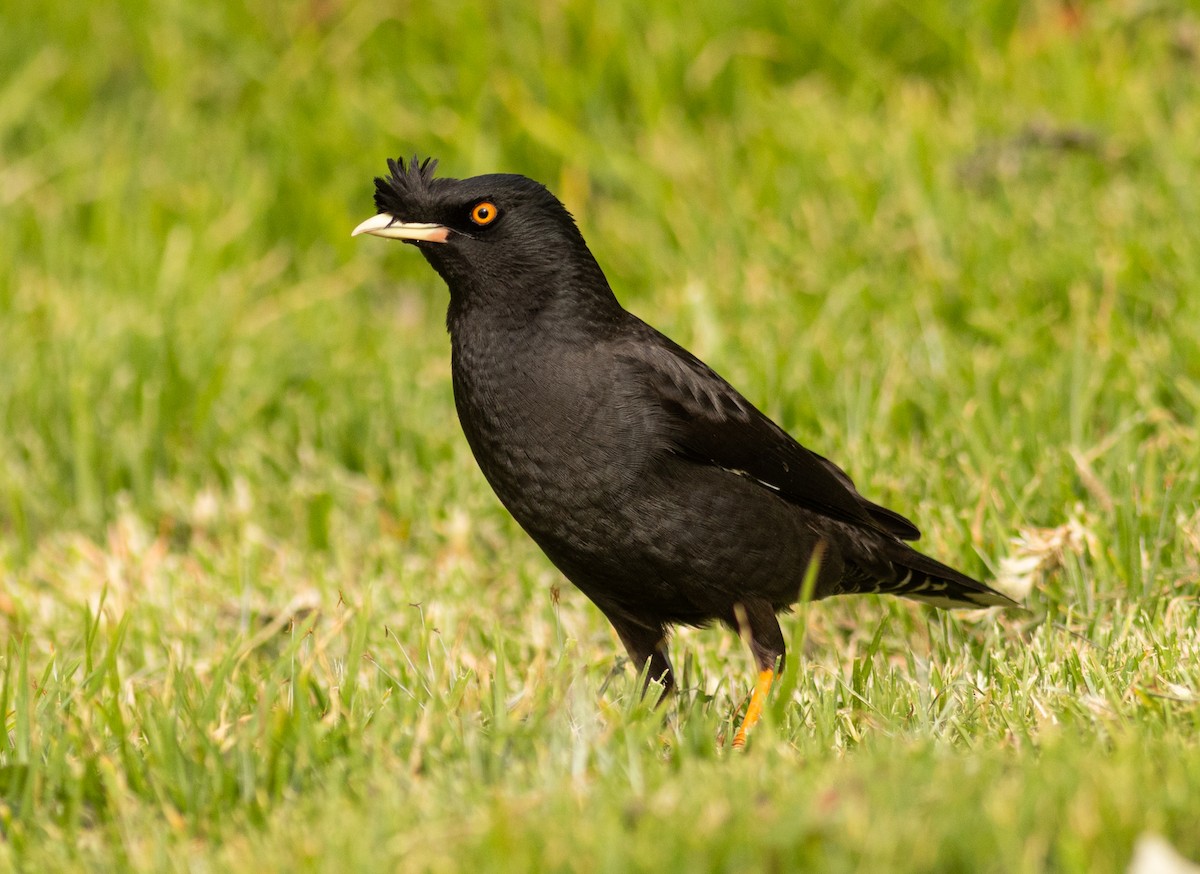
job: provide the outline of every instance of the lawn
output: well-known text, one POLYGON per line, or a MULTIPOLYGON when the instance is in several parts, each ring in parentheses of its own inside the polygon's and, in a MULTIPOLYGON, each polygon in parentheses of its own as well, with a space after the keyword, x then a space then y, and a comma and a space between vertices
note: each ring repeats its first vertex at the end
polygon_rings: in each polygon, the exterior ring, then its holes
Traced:
POLYGON ((1157 835, 1200 862, 1200 13, 1188 5, 815 2, 792 8, 775 0, 505 4, 313 2, 67 4, 32 0, 0 27, 0 662, 0 870, 179 871, 1126 871, 1139 837, 1157 835), (807 604, 782 621, 793 658, 745 752, 728 748, 755 673, 747 648, 723 629, 681 631, 672 645, 683 689, 662 711, 648 707, 607 623, 552 567, 492 497, 460 434, 451 396, 444 285, 412 249, 348 235, 371 212, 372 177, 410 153, 437 156, 446 175, 516 171, 545 181, 571 208, 623 304, 703 357, 805 444, 843 464, 866 494, 918 520, 926 551, 1017 594, 1027 610, 950 613, 872 596, 807 604))

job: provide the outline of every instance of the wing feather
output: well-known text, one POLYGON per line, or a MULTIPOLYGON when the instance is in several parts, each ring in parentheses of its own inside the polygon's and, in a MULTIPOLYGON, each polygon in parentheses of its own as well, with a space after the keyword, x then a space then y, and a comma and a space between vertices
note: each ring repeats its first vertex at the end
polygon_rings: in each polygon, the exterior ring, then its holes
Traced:
POLYGON ((639 320, 642 329, 627 334, 617 355, 632 372, 633 380, 667 416, 667 426, 676 452, 695 461, 714 465, 753 479, 797 505, 850 524, 887 533, 905 540, 916 540, 921 534, 910 520, 861 496, 845 471, 827 459, 805 448, 753 405, 717 373, 673 341, 639 320))

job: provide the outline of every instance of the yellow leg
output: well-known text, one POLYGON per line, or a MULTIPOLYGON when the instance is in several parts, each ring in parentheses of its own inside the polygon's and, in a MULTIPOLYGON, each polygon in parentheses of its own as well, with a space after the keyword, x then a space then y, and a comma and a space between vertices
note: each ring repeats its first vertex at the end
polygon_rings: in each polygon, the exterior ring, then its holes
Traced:
POLYGON ((740 749, 744 747, 748 733, 759 720, 775 675, 775 671, 771 669, 766 669, 760 672, 743 721, 733 741, 733 749, 740 749))

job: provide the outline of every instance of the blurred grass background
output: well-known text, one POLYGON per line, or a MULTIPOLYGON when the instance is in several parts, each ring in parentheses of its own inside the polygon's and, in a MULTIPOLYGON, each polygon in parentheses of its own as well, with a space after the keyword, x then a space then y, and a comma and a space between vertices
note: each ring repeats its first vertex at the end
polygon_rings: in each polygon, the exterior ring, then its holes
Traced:
POLYGON ((36 0, 5 14, 0 37, 0 601, 7 745, 0 749, 0 860, 35 870, 714 869, 811 866, 826 870, 1123 870, 1138 835, 1156 831, 1200 859, 1200 609, 1200 301, 1200 13, 1186 4, 719 3, 368 4, 348 2, 55 4, 36 0), (515 171, 543 180, 568 203, 624 304, 701 355, 808 445, 840 461, 868 494, 919 520, 929 551, 970 571, 1033 587, 1029 615, 946 616, 888 600, 823 603, 786 622, 798 659, 749 755, 730 758, 723 747, 749 685, 750 660, 725 632, 684 632, 676 646, 685 686, 666 723, 640 705, 604 620, 559 578, 494 501, 468 454, 452 410, 442 284, 411 250, 351 238, 387 156, 436 155, 446 175, 515 171))

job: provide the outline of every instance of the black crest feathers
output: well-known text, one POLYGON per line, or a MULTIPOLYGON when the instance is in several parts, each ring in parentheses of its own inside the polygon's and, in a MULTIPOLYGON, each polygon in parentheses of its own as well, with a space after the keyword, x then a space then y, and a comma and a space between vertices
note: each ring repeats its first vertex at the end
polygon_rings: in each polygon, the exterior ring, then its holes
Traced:
POLYGON ((375 177, 375 191, 374 200, 378 212, 401 213, 405 204, 411 204, 414 199, 418 199, 431 187, 438 161, 430 156, 422 161, 415 153, 407 164, 402 157, 394 160, 388 158, 389 177, 375 177))

